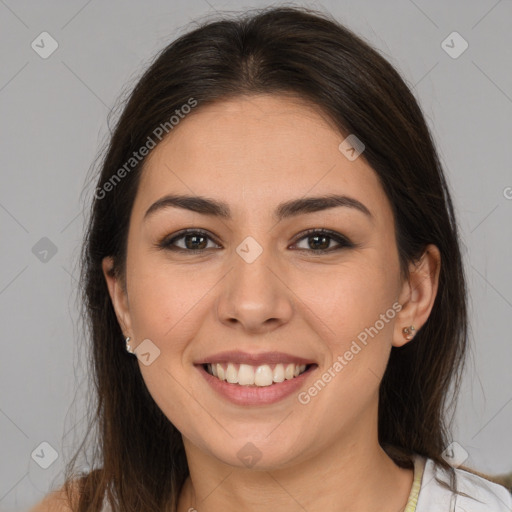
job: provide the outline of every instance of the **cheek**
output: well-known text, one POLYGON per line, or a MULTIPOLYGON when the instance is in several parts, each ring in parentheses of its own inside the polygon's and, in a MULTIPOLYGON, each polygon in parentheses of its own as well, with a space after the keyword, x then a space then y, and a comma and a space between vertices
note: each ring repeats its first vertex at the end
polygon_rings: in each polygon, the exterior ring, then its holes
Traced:
POLYGON ((388 361, 398 304, 395 302, 398 292, 394 263, 378 256, 377 251, 369 251, 362 257, 354 258, 349 265, 333 267, 324 273, 315 273, 315 280, 309 280, 309 286, 300 280, 297 281, 297 294, 306 306, 304 310, 311 310, 308 316, 315 325, 311 325, 330 353, 330 361, 325 361, 334 374, 341 376, 332 387, 343 393, 340 387, 349 390, 356 386, 373 383, 378 386, 378 380, 383 374, 388 361), (339 364, 335 368, 331 367, 337 360, 339 364))
POLYGON ((396 283, 393 268, 378 265, 367 257, 359 262, 345 266, 332 267, 321 272, 317 272, 306 280, 301 277, 297 277, 297 283, 294 290, 303 302, 308 305, 321 321, 323 321, 330 335, 344 339, 372 324, 393 305, 397 295, 396 283))
POLYGON ((318 415, 329 413, 331 425, 350 425, 370 406, 375 403, 380 383, 389 359, 393 329, 397 310, 392 307, 395 302, 395 288, 388 273, 381 271, 376 264, 365 266, 352 266, 348 269, 331 272, 329 279, 325 279, 323 293, 303 289, 304 303, 315 313, 311 316, 314 330, 320 335, 322 343, 329 353, 329 360, 325 360, 325 366, 310 388, 304 390, 303 402, 309 400, 318 415))
POLYGON ((199 277, 185 265, 182 270, 147 259, 137 261, 133 257, 131 271, 127 276, 130 298, 130 314, 135 337, 138 343, 147 337, 159 347, 160 353, 153 363, 147 366, 139 362, 140 370, 149 392, 159 407, 173 424, 181 431, 190 431, 194 429, 194 418, 204 413, 197 401, 191 400, 191 396, 200 396, 188 383, 186 393, 183 388, 190 378, 190 368, 184 366, 188 345, 202 325, 199 316, 205 314, 205 294, 215 281, 210 275, 211 283, 199 277))
POLYGON ((130 301, 130 314, 134 332, 139 339, 148 338, 153 340, 160 346, 167 348, 172 345, 173 353, 180 348, 180 340, 189 338, 200 326, 200 322, 193 319, 199 314, 201 303, 208 301, 208 291, 214 287, 217 280, 213 272, 205 273, 197 273, 188 265, 179 266, 175 265, 171 266, 147 257, 140 257, 137 261, 134 257, 131 272, 128 276, 128 282, 130 301), (171 339, 173 344, 168 344, 171 339))

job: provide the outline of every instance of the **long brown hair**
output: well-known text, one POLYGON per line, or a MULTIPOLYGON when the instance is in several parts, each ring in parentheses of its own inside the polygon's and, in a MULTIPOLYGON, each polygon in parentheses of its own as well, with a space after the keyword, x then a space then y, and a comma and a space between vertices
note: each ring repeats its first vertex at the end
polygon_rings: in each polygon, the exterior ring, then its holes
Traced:
MULTIPOLYGON (((393 348, 380 388, 378 430, 379 442, 400 466, 410 467, 408 455, 416 453, 430 458, 450 472, 453 489, 455 473, 441 454, 450 441, 447 417, 459 390, 467 344, 467 309, 466 284, 453 205, 437 152, 418 103, 400 75, 374 48, 326 14, 308 9, 282 7, 265 9, 201 23, 163 49, 144 73, 129 96, 112 133, 102 162, 82 252, 81 277, 84 311, 91 341, 91 373, 94 379, 95 405, 91 408, 88 435, 95 431, 97 465, 79 479, 79 499, 73 501, 74 511, 99 511, 106 492, 114 511, 157 510, 175 511, 180 490, 189 472, 180 433, 155 404, 142 379, 136 358, 127 354, 102 271, 102 258, 113 256, 116 276, 123 277, 130 215, 145 159, 127 168, 126 163, 169 118, 193 97, 198 112, 202 105, 243 94, 294 94, 311 102, 338 127, 341 134, 354 134, 365 144, 364 158, 377 174, 393 210, 397 245, 402 275, 408 277, 408 264, 419 259, 428 243, 437 245, 442 259, 437 296, 429 318, 413 341, 400 348, 393 348), (125 165, 121 180, 112 179, 125 165)), ((76 463, 85 441, 66 468, 67 484, 77 476, 76 463)))

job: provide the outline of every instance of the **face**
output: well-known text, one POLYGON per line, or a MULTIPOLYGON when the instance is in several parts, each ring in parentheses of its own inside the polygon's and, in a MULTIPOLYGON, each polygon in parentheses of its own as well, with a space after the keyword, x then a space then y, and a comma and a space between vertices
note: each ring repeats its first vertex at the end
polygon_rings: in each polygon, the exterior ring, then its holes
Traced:
POLYGON ((134 203, 129 227, 126 267, 126 292, 114 278, 105 276, 120 324, 136 350, 139 345, 139 368, 150 393, 167 418, 180 430, 189 446, 227 464, 242 467, 247 464, 246 454, 256 456, 259 468, 277 468, 304 461, 326 449, 375 435, 379 386, 392 347, 406 343, 401 329, 413 323, 418 329, 430 313, 436 284, 424 279, 416 290, 400 279, 392 209, 374 171, 362 157, 350 159, 338 148, 344 137, 313 106, 288 97, 263 95, 235 99, 201 107, 183 120, 148 156, 134 203), (199 196, 223 204, 224 215, 190 209, 160 200, 169 195, 199 196), (229 380, 241 379, 245 384, 224 381, 206 371, 201 363, 220 360, 229 380), (325 209, 326 200, 307 210, 301 200, 330 195, 349 198, 325 209), (285 203, 300 200, 296 208, 278 208, 285 203), (303 370, 307 371, 290 379, 292 373, 303 370))

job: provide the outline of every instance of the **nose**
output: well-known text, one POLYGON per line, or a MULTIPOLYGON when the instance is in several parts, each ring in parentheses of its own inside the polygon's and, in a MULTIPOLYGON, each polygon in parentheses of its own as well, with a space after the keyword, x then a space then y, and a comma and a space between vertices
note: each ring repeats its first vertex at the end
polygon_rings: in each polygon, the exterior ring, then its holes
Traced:
POLYGON ((217 319, 231 328, 235 327, 251 333, 267 333, 289 322, 293 314, 293 293, 287 285, 283 269, 279 265, 272 257, 270 250, 265 250, 253 261, 245 259, 235 251, 233 255, 233 266, 223 280, 216 303, 217 319))

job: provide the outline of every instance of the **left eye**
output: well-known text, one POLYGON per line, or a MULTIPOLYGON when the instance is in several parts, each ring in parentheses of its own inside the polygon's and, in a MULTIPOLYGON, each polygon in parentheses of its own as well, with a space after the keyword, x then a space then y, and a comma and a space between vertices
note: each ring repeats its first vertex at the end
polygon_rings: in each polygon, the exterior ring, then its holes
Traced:
MULTIPOLYGON (((343 247, 347 247, 349 248, 355 245, 346 238, 338 233, 327 230, 315 230, 313 229, 303 233, 301 238, 297 241, 306 240, 306 244, 317 249, 312 251, 313 252, 321 253, 330 252, 341 249, 343 247), (330 242, 333 240, 338 243, 338 247, 329 248, 330 242)), ((305 248, 301 248, 298 250, 309 250, 307 247, 305 248)))
MULTIPOLYGON (((303 240, 313 249, 306 247, 298 247, 294 250, 322 253, 331 252, 345 247, 349 248, 355 245, 341 234, 329 230, 321 229, 313 229, 302 233, 300 238, 297 239, 294 245, 303 240), (332 241, 338 242, 338 247, 330 247, 332 241)), ((168 238, 159 243, 159 247, 174 251, 179 251, 191 253, 200 253, 205 251, 208 247, 208 241, 213 241, 209 234, 200 230, 190 230, 181 232, 169 239, 168 238), (177 241, 184 241, 182 246, 177 245, 177 241)), ((217 247, 219 245, 214 242, 217 247)))

